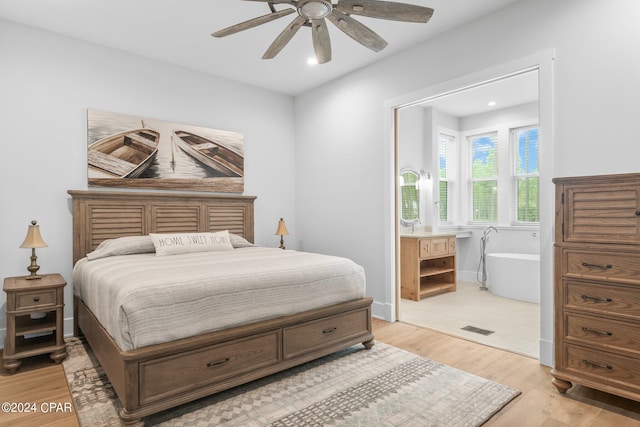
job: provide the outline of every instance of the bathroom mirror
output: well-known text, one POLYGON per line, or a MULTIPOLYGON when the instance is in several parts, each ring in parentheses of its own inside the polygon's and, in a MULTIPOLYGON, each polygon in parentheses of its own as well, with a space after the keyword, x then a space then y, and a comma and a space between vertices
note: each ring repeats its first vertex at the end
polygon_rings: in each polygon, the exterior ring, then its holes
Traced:
POLYGON ((401 202, 400 213, 400 220, 403 225, 409 225, 414 224, 420 221, 420 186, 419 184, 420 176, 415 170, 405 169, 400 172, 400 177, 399 182, 401 202))

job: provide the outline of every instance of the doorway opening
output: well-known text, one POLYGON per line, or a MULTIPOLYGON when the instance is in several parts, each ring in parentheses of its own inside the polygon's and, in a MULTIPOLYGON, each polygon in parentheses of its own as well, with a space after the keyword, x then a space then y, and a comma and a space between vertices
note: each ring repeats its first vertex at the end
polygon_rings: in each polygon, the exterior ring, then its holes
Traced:
MULTIPOLYGON (((544 258, 546 253, 540 228, 548 188, 539 183, 550 169, 541 153, 546 147, 542 136, 539 103, 539 67, 531 67, 424 98, 417 98, 394 109, 396 189, 395 211, 396 271, 396 316, 399 321, 413 324, 536 358, 541 354, 540 277, 534 289, 522 289, 524 297, 513 291, 523 273, 516 269, 511 278, 507 295, 491 284, 492 266, 487 264, 489 274, 480 271, 482 255, 494 253, 526 254, 544 258), (445 287, 438 293, 438 271, 420 270, 420 266, 437 264, 430 255, 421 261, 404 259, 401 242, 438 238, 449 238, 448 263, 455 259, 455 288, 445 287), (420 171, 417 185, 419 208, 410 222, 403 219, 403 195, 407 193, 401 171, 420 171), (425 291, 423 297, 403 291, 403 278, 413 276, 401 270, 418 268, 417 279, 436 291, 425 291), (536 138, 518 145, 519 134, 536 138), (489 239, 483 239, 489 226, 496 232, 489 239), (538 184, 518 186, 520 181, 532 184, 534 176, 538 184), (526 189, 528 196, 518 196, 519 189, 526 189), (477 281, 480 273, 484 278, 484 283, 477 281), (540 211, 537 215, 530 216, 533 209, 540 211), (474 168, 480 170, 478 177, 474 175, 474 168), (496 172, 488 172, 489 163, 496 172), (519 210, 528 211, 522 217, 519 210), (522 167, 524 159, 528 166, 522 167)), ((532 267, 539 277, 541 269, 539 262, 532 267)), ((405 251, 404 256, 416 257, 415 252, 405 251)), ((451 280, 451 273, 447 271, 447 280, 451 280)))

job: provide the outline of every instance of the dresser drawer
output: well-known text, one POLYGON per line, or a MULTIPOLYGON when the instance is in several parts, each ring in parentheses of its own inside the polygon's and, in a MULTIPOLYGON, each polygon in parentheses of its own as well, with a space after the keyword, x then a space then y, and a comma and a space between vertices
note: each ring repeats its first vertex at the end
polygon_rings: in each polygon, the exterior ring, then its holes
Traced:
POLYGON ((564 250, 565 273, 565 277, 572 278, 580 278, 592 280, 607 281, 640 285, 640 254, 600 251, 596 252, 575 250, 564 250))
POLYGON ((640 391, 640 365, 637 358, 631 358, 617 355, 602 351, 570 345, 565 345, 566 369, 563 371, 604 384, 627 389, 637 393, 640 391))
POLYGON ((633 353, 637 356, 640 355, 640 325, 635 323, 622 322, 590 316, 568 314, 566 317, 566 339, 569 341, 579 342, 587 345, 599 347, 603 349, 612 349, 633 353))
POLYGON ((363 309, 356 311, 342 314, 284 329, 283 341, 284 343, 284 358, 293 358, 306 352, 325 347, 328 345, 369 333, 368 310, 363 309))
POLYGON ((22 310, 44 309, 56 306, 56 290, 43 290, 45 291, 21 292, 16 294, 16 310, 22 310))
POLYGON ((640 320, 640 288, 572 281, 565 281, 565 295, 564 308, 570 309, 602 315, 614 315, 618 317, 633 320, 640 320))
POLYGON ((280 331, 272 331, 256 337, 235 340, 230 342, 159 359, 141 363, 139 368, 140 388, 140 403, 145 404, 188 390, 193 390, 201 386, 259 368, 275 364, 280 361, 279 343, 280 339, 280 331))

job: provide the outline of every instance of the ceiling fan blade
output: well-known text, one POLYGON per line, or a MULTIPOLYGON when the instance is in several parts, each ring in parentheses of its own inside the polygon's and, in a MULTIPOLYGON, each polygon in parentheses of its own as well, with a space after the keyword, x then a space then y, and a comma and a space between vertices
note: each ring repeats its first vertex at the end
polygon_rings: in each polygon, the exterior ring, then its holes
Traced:
POLYGON ((325 19, 315 19, 311 20, 312 30, 312 37, 314 49, 317 61, 321 64, 331 61, 331 47, 330 38, 327 25, 325 19))
POLYGON ((262 24, 267 23, 285 16, 295 12, 295 9, 288 8, 281 11, 271 13, 255 18, 249 20, 226 28, 210 34, 214 37, 224 37, 245 30, 255 27, 262 24))
POLYGON ((307 19, 301 16, 297 16, 279 35, 269 47, 265 52, 262 59, 271 59, 275 57, 284 47, 304 24, 307 19))
POLYGON ((274 4, 289 4, 296 5, 290 0, 242 0, 245 1, 266 2, 274 4))
POLYGON ((366 26, 352 18, 350 16, 334 10, 327 18, 337 27, 356 41, 375 52, 379 52, 386 47, 388 43, 372 30, 366 26))
POLYGON ((347 14, 353 14, 375 18, 408 22, 414 22, 425 23, 430 19, 433 14, 434 10, 430 8, 426 7, 403 3, 373 0, 339 0, 336 9, 340 12, 347 14))

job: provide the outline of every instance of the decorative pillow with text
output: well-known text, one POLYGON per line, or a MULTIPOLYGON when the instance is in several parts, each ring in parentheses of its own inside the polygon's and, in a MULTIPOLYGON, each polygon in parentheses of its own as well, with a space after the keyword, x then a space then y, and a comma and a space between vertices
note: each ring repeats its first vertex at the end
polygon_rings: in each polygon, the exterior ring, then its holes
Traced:
POLYGON ((150 234, 152 240, 155 247, 156 255, 159 256, 198 252, 217 251, 228 251, 233 250, 229 235, 228 230, 212 233, 208 232, 192 233, 150 234))

